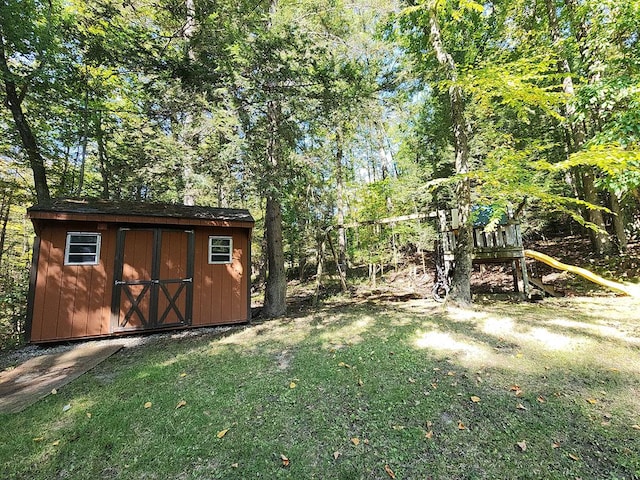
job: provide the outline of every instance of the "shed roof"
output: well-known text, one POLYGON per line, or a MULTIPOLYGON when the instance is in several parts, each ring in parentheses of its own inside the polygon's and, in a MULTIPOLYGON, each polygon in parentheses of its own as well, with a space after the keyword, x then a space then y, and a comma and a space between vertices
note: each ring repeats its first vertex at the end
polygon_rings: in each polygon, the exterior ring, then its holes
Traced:
POLYGON ((105 221, 123 223, 129 222, 152 223, 174 223, 182 225, 214 225, 231 224, 239 226, 252 226, 255 221, 247 209, 234 209, 159 203, 120 201, 111 201, 96 199, 55 199, 48 203, 34 205, 28 209, 28 214, 31 219, 105 221))

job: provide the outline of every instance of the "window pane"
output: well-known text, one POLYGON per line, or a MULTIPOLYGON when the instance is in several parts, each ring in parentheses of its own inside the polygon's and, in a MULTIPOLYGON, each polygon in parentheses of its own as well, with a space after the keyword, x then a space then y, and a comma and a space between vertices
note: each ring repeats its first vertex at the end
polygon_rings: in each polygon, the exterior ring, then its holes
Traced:
POLYGON ((71 254, 82 253, 91 254, 95 254, 97 250, 97 245, 84 245, 78 244, 80 245, 74 245, 72 243, 69 247, 69 253, 71 254))
POLYGON ((98 240, 98 236, 96 235, 83 235, 73 234, 69 236, 69 242, 73 244, 78 243, 83 243, 96 244, 98 240))

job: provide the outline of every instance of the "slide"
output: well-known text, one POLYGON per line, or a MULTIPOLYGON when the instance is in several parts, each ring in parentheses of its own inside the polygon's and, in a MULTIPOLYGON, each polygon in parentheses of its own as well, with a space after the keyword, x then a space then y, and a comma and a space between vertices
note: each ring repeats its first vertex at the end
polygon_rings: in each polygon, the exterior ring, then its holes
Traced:
POLYGON ((563 271, 567 271, 581 276, 592 282, 606 287, 629 296, 640 298, 640 286, 631 285, 627 285, 605 279, 583 268, 562 263, 551 257, 542 253, 532 250, 525 249, 524 252, 525 256, 542 262, 552 267, 563 271))

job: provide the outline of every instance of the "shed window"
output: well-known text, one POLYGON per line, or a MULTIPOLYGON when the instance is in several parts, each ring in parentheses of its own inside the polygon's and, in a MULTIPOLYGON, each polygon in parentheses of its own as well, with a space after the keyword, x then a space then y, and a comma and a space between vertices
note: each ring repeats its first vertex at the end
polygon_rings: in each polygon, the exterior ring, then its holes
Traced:
POLYGON ((73 232, 67 232, 65 252, 65 265, 98 265, 100 257, 101 234, 97 233, 73 232))
POLYGON ((232 237, 210 236, 209 239, 209 253, 208 264, 227 264, 232 262, 232 251, 233 247, 232 242, 232 237))

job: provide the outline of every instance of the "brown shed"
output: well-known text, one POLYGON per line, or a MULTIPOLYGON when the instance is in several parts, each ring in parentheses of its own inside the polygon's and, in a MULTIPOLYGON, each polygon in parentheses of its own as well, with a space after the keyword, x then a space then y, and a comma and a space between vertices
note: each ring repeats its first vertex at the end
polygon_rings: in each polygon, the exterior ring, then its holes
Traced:
POLYGON ((250 318, 250 242, 254 221, 248 211, 194 206, 99 201, 56 200, 46 205, 36 205, 28 209, 36 234, 30 283, 27 330, 30 341, 34 343, 107 336, 153 330, 195 327, 248 322, 250 318))

